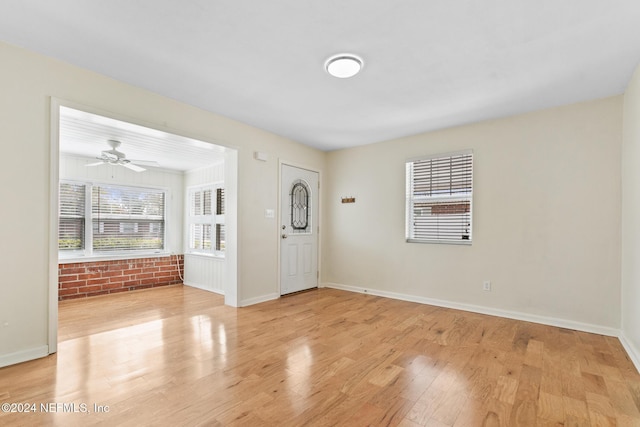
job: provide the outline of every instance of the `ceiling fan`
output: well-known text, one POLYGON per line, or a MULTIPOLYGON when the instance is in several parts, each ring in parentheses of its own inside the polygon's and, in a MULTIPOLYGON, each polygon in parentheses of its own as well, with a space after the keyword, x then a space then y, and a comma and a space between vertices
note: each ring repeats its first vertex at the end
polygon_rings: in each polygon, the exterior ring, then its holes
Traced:
POLYGON ((95 158, 101 161, 85 165, 88 167, 98 166, 104 164, 120 165, 136 172, 141 172, 147 170, 139 165, 142 164, 150 166, 157 166, 157 161, 131 160, 127 159, 125 154, 116 149, 121 145, 121 142, 117 140, 108 140, 107 143, 112 149, 102 151, 100 156, 95 158))

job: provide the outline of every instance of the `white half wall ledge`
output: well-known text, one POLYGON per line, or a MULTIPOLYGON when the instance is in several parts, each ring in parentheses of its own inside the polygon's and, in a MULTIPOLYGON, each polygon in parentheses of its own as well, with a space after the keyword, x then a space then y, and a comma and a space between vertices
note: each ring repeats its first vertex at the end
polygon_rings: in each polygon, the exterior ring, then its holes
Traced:
POLYGON ((621 330, 607 327, 562 319, 496 309, 492 308, 448 301, 414 296, 411 295, 389 292, 327 282, 318 287, 323 287, 377 296, 429 305, 460 310, 523 321, 591 333, 618 338, 625 351, 638 372, 640 373, 640 351, 632 345, 621 330))
POLYGON ((273 300, 280 298, 280 294, 276 293, 271 293, 273 294, 269 294, 252 298, 246 299, 240 301, 239 307, 245 307, 273 300))
POLYGON ((0 368, 41 358, 45 357, 49 355, 49 351, 48 346, 40 346, 34 348, 23 350, 21 351, 3 355, 0 355, 0 368))

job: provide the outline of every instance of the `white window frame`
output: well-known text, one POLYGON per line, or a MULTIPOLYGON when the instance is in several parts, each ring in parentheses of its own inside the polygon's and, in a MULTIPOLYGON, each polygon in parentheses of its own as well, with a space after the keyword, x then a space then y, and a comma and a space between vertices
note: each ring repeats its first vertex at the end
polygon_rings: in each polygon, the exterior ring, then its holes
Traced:
POLYGON ((224 189, 224 184, 221 182, 217 182, 191 186, 187 187, 185 204, 186 208, 185 249, 185 254, 202 255, 224 257, 225 249, 216 249, 217 235, 217 229, 216 224, 225 225, 225 215, 216 213, 218 209, 217 202, 217 189, 224 189), (196 248, 192 247, 192 241, 191 230, 193 225, 207 225, 211 226, 211 248, 196 248), (192 202, 194 193, 207 191, 205 190, 211 190, 211 215, 201 215, 193 214, 192 202))
MULTIPOLYGON (((473 150, 468 150, 424 156, 408 159, 405 164, 406 174, 406 202, 405 225, 405 238, 408 243, 432 243, 449 244, 472 245, 473 236, 473 150), (470 169, 463 172, 469 175, 470 186, 469 191, 454 192, 454 185, 450 184, 448 194, 434 194, 416 195, 414 191, 414 184, 413 167, 416 162, 432 160, 444 160, 454 158, 467 155, 470 159, 470 169), (442 225, 443 235, 427 238, 416 237, 415 226, 416 219, 415 214, 415 203, 432 203, 453 204, 469 203, 468 225, 463 224, 464 215, 456 225, 460 227, 466 226, 466 232, 461 232, 460 238, 453 238, 447 233, 450 229, 442 225)), ((434 225, 439 233, 440 229, 436 221, 434 225)), ((461 172, 462 168, 455 171, 461 172)))
MULTIPOLYGON (((93 261, 102 260, 112 260, 132 258, 137 258, 149 256, 165 255, 171 253, 167 247, 167 232, 169 221, 168 202, 170 198, 170 191, 166 187, 126 185, 107 182, 60 179, 59 185, 63 183, 85 185, 85 211, 84 248, 80 250, 58 250, 58 254, 59 262, 71 262, 89 259, 93 261), (146 190, 161 191, 164 195, 164 214, 163 249, 141 249, 110 251, 93 251, 93 223, 98 221, 94 216, 92 210, 92 196, 93 188, 97 186, 115 187, 146 190)), ((99 221, 98 226, 99 230, 104 231, 104 221, 99 221)))

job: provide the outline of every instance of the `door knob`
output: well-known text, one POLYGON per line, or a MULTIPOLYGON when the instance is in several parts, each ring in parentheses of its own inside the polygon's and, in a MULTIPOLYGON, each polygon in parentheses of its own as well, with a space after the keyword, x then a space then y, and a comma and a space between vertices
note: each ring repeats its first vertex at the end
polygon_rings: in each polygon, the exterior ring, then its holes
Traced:
POLYGON ((281 235, 282 239, 286 239, 288 236, 285 234, 283 234, 281 235))

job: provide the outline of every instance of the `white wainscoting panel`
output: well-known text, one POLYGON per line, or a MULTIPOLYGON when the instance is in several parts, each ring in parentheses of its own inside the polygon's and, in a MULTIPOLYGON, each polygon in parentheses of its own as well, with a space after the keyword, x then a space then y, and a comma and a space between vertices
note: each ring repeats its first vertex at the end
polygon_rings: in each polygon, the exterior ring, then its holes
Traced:
POLYGON ((184 284, 190 286, 224 295, 225 258, 188 254, 184 254, 184 284))

